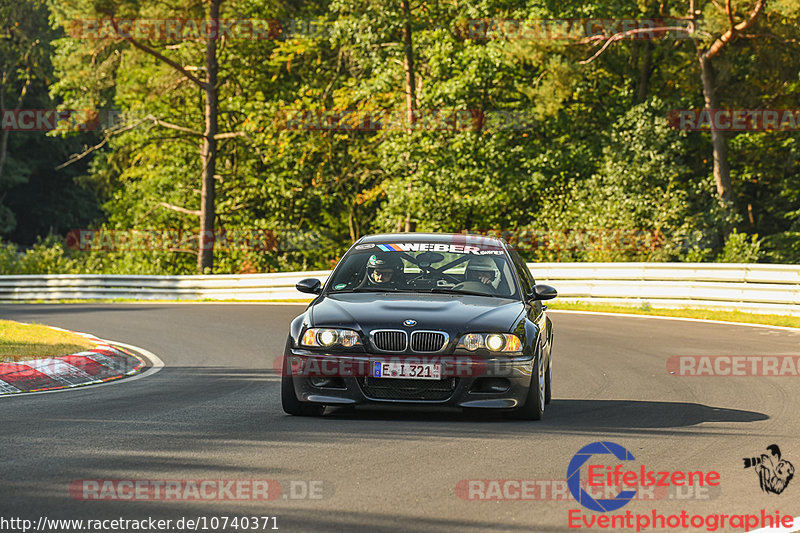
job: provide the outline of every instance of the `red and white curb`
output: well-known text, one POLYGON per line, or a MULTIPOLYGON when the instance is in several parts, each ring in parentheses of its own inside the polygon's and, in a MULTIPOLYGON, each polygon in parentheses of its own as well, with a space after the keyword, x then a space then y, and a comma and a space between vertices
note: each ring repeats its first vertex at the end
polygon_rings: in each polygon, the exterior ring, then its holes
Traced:
MULTIPOLYGON (((0 396, 22 393, 42 392, 104 383, 140 373, 146 366, 146 361, 136 353, 118 345, 113 346, 107 341, 97 338, 89 333, 71 332, 84 337, 96 346, 86 351, 63 356, 25 361, 0 363, 0 396)), ((53 327, 52 330, 69 331, 53 327)))

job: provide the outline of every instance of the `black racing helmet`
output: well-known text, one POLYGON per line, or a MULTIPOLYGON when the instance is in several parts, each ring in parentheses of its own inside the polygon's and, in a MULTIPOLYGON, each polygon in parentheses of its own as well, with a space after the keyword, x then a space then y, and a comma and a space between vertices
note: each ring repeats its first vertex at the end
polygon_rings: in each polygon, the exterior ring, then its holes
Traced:
POLYGON ((367 269, 368 277, 372 283, 376 281, 374 276, 376 271, 386 271, 391 270, 394 280, 402 272, 403 268, 402 261, 396 255, 390 254, 372 254, 367 261, 367 269))

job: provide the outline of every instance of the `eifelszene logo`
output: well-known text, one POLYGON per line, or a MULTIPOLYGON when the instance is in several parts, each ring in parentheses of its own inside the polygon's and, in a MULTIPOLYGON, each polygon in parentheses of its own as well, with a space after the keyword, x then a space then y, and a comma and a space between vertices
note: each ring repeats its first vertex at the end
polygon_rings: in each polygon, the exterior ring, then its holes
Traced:
POLYGON ((626 466, 622 464, 611 466, 602 464, 602 460, 590 460, 596 455, 612 455, 621 462, 635 461, 633 454, 621 445, 607 441, 601 441, 592 443, 580 449, 570 461, 567 472, 567 484, 570 492, 578 503, 588 509, 603 513, 619 509, 635 498, 638 489, 654 487, 690 487, 720 486, 720 473, 715 471, 656 471, 648 469, 644 464, 626 466), (581 480, 581 468, 586 464, 587 488, 603 488, 608 493, 615 494, 614 498, 596 499, 583 488, 581 480))
POLYGON ((744 468, 752 468, 757 473, 762 491, 775 494, 781 494, 786 488, 793 477, 794 473, 794 467, 790 462, 782 458, 780 448, 776 443, 766 447, 769 454, 763 454, 759 457, 743 458, 744 468))
POLYGON ((635 459, 633 455, 623 447, 612 442, 603 441, 589 444, 578 451, 569 463, 567 473, 567 480, 569 489, 574 498, 583 506, 594 511, 604 512, 616 510, 627 504, 636 494, 636 490, 627 490, 619 492, 614 499, 595 499, 591 496, 581 487, 580 469, 594 454, 612 454, 621 461, 631 461, 635 459))
MULTIPOLYGON (((568 528, 575 529, 620 531, 633 529, 637 532, 652 529, 719 531, 743 530, 748 531, 758 527, 764 528, 783 527, 792 532, 793 517, 777 511, 773 513, 762 509, 759 513, 735 514, 718 513, 698 514, 683 509, 678 513, 664 513, 652 508, 644 512, 631 510, 617 511, 643 490, 658 487, 719 487, 721 477, 718 471, 690 470, 653 470, 638 462, 627 449, 612 442, 602 441, 592 443, 580 449, 570 461, 567 472, 567 485, 572 496, 583 507, 595 512, 587 513, 580 509, 570 509, 568 513, 568 528)), ((778 446, 768 446, 769 455, 744 460, 746 468, 753 467, 757 470, 765 491, 781 492, 785 487, 794 471, 791 465, 781 459, 778 446)))

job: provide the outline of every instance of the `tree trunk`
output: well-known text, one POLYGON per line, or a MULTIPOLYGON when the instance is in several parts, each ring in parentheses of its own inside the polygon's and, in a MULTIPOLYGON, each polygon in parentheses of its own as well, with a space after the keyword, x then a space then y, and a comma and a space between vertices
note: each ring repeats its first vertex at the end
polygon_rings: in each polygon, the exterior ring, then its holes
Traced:
MULTIPOLYGON (((751 28, 764 11, 767 0, 756 0, 747 18, 738 23, 734 23, 734 15, 731 2, 726 2, 725 9, 730 21, 730 27, 716 39, 706 51, 702 51, 696 40, 694 45, 698 47, 698 52, 706 111, 719 109, 719 103, 716 93, 716 78, 712 60, 717 55, 731 42, 751 28)), ((713 174, 719 198, 722 204, 734 204, 735 202, 730 174, 727 140, 724 133, 712 127, 711 133, 713 152, 713 174)), ((691 27, 693 34, 695 29, 695 18, 699 13, 695 8, 695 0, 689 0, 691 27)))
MULTIPOLYGON (((723 132, 711 127, 711 133, 713 152, 713 174, 719 198, 726 203, 734 203, 733 189, 731 182, 727 140, 723 132)), ((705 105, 705 109, 710 113, 714 110, 719 109, 719 102, 715 90, 715 73, 711 59, 704 54, 700 54, 699 57, 705 105)))
MULTIPOLYGON (((6 164, 8 143, 10 134, 10 129, 1 131, 0 136, 0 183, 2 183, 2 177, 5 164, 6 164)), ((27 77, 18 97, 14 110, 18 112, 21 109, 31 83, 30 77, 27 77)), ((0 111, 5 110, 5 99, 3 93, 3 87, 0 87, 0 111)), ((4 74, 3 79, 3 86, 5 86, 6 77, 4 74)))
POLYGON ((348 218, 348 222, 351 242, 355 242, 360 237, 360 233, 358 229, 358 224, 355 213, 356 207, 351 204, 349 211, 348 218))
MULTIPOLYGON (((401 0, 401 5, 404 22, 403 32, 404 56, 405 85, 407 118, 409 127, 408 131, 411 133, 413 124, 415 120, 414 112, 416 108, 416 97, 415 93, 416 87, 415 78, 413 48, 412 31, 412 21, 409 0, 401 0)), ((404 232, 410 232, 412 228, 410 213, 410 208, 406 213, 404 228, 404 232)), ((409 173, 407 187, 408 198, 410 199, 412 188, 412 176, 409 164, 409 173)))
MULTIPOLYGON (((207 78, 205 85, 205 127, 201 158, 203 166, 202 173, 200 220, 201 229, 198 250, 198 273, 203 274, 213 272, 214 231, 215 223, 215 183, 217 148, 217 142, 215 138, 218 132, 218 91, 217 82, 218 76, 217 43, 218 35, 212 35, 207 42, 206 60, 207 78)), ((210 0, 210 21, 219 21, 221 0, 210 0)))
POLYGON ((636 98, 636 103, 641 103, 646 100, 650 85, 650 81, 652 73, 652 62, 653 46, 650 41, 640 41, 639 68, 639 77, 637 85, 636 98))
MULTIPOLYGON (((8 141, 10 133, 10 129, 0 132, 0 184, 2 184, 2 180, 3 170, 6 160, 7 156, 7 151, 8 141)), ((0 88, 0 111, 3 111, 5 108, 4 98, 2 88, 0 88)))
POLYGON ((410 126, 414 121, 414 110, 416 106, 415 91, 416 86, 415 81, 412 33, 411 17, 409 0, 402 0, 402 9, 404 21, 403 36, 404 56, 405 86, 407 119, 410 126))

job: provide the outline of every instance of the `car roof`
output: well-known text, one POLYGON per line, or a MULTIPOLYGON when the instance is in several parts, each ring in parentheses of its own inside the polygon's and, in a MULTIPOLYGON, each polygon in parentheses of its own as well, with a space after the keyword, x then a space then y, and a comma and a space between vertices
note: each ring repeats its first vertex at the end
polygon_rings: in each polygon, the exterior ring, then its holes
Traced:
POLYGON ((487 236, 474 234, 454 233, 424 233, 412 232, 410 233, 392 233, 368 235, 361 238, 357 243, 412 242, 425 242, 459 244, 482 244, 492 246, 505 247, 506 243, 503 239, 487 236))

